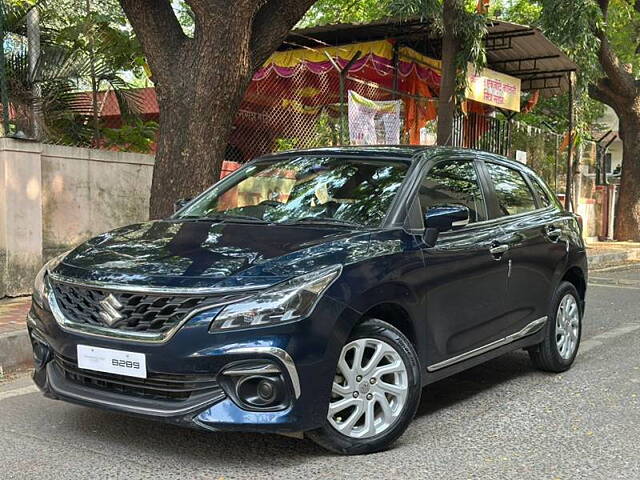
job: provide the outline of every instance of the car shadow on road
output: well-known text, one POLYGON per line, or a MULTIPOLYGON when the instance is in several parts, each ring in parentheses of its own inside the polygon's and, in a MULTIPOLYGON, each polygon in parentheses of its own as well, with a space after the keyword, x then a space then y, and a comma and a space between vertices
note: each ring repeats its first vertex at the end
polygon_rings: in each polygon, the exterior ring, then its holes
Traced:
MULTIPOLYGON (((269 434, 217 432, 204 432, 93 409, 79 407, 73 410, 74 421, 62 428, 73 429, 73 434, 86 436, 87 440, 104 442, 109 445, 129 445, 138 458, 175 458, 176 462, 186 461, 211 467, 211 460, 215 458, 217 464, 232 468, 236 466, 257 467, 267 465, 285 468, 306 459, 331 455, 310 441, 269 434)), ((416 417, 422 417, 450 407, 516 378, 538 374, 531 365, 525 352, 513 352, 428 386, 424 390, 416 417)))
POLYGON ((508 353, 497 358, 427 386, 423 389, 421 401, 415 417, 426 416, 442 409, 446 409, 477 395, 514 379, 532 375, 540 374, 531 364, 527 353, 522 350, 508 353))

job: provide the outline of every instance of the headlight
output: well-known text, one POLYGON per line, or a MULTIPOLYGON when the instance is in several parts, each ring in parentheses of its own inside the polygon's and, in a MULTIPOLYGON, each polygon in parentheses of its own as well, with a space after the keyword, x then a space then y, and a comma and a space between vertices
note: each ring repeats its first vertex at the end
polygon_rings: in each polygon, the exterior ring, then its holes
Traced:
POLYGON ((226 306, 215 319, 211 326, 211 331, 238 329, 285 323, 301 319, 311 314, 322 295, 339 275, 342 268, 339 264, 294 278, 270 288, 248 299, 226 306))
POLYGON ((46 305, 47 287, 46 277, 48 272, 56 267, 64 258, 69 253, 68 251, 50 260, 44 265, 35 278, 33 292, 33 300, 41 306, 46 305))

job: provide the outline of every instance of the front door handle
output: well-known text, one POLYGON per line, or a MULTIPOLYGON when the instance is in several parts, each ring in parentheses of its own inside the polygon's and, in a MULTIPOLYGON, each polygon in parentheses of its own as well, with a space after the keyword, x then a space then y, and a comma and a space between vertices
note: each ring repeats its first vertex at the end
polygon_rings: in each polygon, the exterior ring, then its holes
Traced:
POLYGON ((500 256, 507 252, 509 249, 509 245, 505 244, 501 244, 494 246, 489 249, 490 253, 495 256, 500 256))

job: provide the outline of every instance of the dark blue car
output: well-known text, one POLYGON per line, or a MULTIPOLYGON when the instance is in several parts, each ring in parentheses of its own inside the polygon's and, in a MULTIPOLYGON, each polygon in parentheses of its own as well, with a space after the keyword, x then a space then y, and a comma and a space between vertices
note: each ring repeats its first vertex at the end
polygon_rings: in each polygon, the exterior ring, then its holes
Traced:
POLYGON ((332 451, 350 454, 378 451, 399 437, 412 421, 424 386, 512 350, 526 348, 537 368, 559 373, 571 367, 578 350, 587 279, 585 251, 577 218, 563 209, 545 183, 524 165, 485 153, 455 149, 382 147, 307 150, 266 156, 248 164, 184 206, 171 218, 121 228, 94 238, 48 263, 37 277, 28 323, 34 351, 36 383, 48 397, 213 431, 230 430, 303 434, 332 451))

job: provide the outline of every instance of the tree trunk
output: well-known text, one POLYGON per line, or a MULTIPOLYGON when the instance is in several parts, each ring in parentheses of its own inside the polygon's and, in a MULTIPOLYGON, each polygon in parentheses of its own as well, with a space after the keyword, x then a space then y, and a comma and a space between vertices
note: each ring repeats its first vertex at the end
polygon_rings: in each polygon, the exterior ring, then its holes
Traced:
POLYGON ((119 0, 141 44, 153 75, 160 112, 160 124, 150 203, 150 218, 159 218, 172 214, 175 201, 197 195, 219 179, 228 137, 237 112, 253 74, 282 42, 290 30, 315 0, 238 0, 231 2, 220 0, 185 0, 192 10, 194 17, 194 38, 187 37, 181 27, 169 0, 142 1, 138 0, 119 0))
POLYGON ((457 57, 460 47, 459 41, 455 35, 454 31, 459 9, 460 0, 444 0, 443 5, 442 65, 441 80, 438 107, 437 144, 443 146, 450 146, 453 142, 453 125, 455 110, 455 97, 457 85, 457 57))
POLYGON ((616 207, 614 234, 615 239, 625 241, 629 240, 640 241, 640 113, 640 96, 634 103, 634 108, 624 116, 620 116, 620 133, 623 143, 623 154, 621 182, 618 201, 616 207))
POLYGON ((205 56, 198 53, 186 54, 184 58, 176 67, 171 82, 161 82, 156 85, 160 114, 157 151, 151 191, 150 218, 158 218, 172 214, 175 200, 194 197, 219 180, 228 137, 239 106, 252 76, 248 63, 247 52, 238 52, 239 45, 247 45, 246 38, 250 33, 241 30, 234 32, 225 31, 221 28, 220 35, 213 34, 211 49, 218 51, 205 56))

